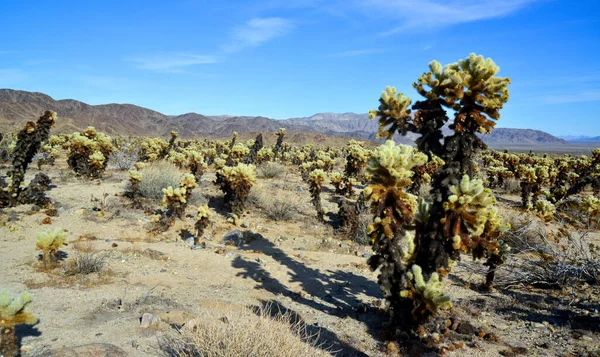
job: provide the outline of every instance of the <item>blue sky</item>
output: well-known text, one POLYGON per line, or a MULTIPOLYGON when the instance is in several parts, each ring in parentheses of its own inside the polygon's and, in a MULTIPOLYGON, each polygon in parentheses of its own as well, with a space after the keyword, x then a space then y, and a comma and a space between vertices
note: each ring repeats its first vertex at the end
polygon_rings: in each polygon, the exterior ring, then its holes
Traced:
POLYGON ((0 0, 0 21, 2 32, 0 47, 0 87, 43 92, 57 99, 73 98, 92 104, 131 103, 169 114, 192 112, 207 114, 260 115, 275 118, 309 116, 317 112, 366 112, 377 107, 379 95, 386 85, 393 85, 415 100, 420 98, 410 84, 428 69, 427 65, 433 58, 444 64, 457 61, 472 52, 493 58, 501 68, 500 75, 511 77, 511 97, 497 126, 541 129, 556 135, 580 134, 600 135, 597 107, 600 103, 600 0, 360 0, 166 1, 140 0, 66 1, 0 0))

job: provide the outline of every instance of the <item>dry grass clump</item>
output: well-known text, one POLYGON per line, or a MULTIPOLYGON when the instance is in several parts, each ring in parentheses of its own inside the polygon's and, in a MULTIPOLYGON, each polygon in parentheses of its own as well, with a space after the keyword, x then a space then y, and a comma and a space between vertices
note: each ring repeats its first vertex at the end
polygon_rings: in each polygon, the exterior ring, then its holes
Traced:
POLYGON ((521 191, 520 182, 521 181, 515 178, 506 178, 503 183, 502 188, 506 193, 513 194, 519 194, 521 191))
POLYGON ((273 199, 262 202, 262 206, 268 218, 275 221, 286 221, 291 220, 294 216, 295 209, 295 205, 291 202, 286 200, 277 199, 273 199))
POLYGON ((64 274, 68 276, 79 275, 88 275, 93 273, 97 273, 101 271, 105 265, 106 256, 103 254, 89 252, 85 252, 77 251, 64 263, 64 274))
MULTIPOLYGON (((158 200, 162 200, 163 194, 162 189, 170 186, 174 187, 178 187, 181 179, 181 173, 178 167, 171 163, 163 160, 151 164, 140 171, 143 180, 139 184, 139 193, 141 197, 158 200)), ((127 191, 130 191, 129 186, 127 191)))
POLYGON ((267 162, 258 166, 257 170, 259 178, 267 178, 265 179, 274 178, 278 178, 282 176, 285 172, 285 166, 279 163, 271 162, 267 162))
MULTIPOLYGON (((162 160, 151 164, 139 171, 142 177, 142 181, 138 185, 138 193, 140 197, 155 200, 162 200, 164 194, 162 189, 170 186, 175 187, 179 187, 182 175, 181 170, 173 164, 164 160, 162 160)), ((206 198, 202 196, 199 192, 194 192, 187 202, 192 205, 196 205, 203 204, 207 202, 206 198)), ((127 182, 126 192, 132 192, 131 182, 127 182)))
POLYGON ((522 250, 518 256, 514 256, 509 259, 506 266, 502 268, 505 272, 506 277, 502 279, 504 285, 524 284, 546 288, 562 289, 567 288, 576 288, 580 283, 595 284, 600 283, 600 249, 589 241, 588 232, 572 232, 560 227, 557 232, 542 236, 541 241, 522 250))
POLYGON ((542 243, 547 233, 547 228, 543 222, 536 216, 525 212, 513 210, 506 208, 500 208, 500 214, 506 223, 510 224, 510 229, 503 233, 502 240, 510 246, 513 252, 520 252, 524 250, 528 250, 531 246, 535 246, 542 243))
POLYGON ((305 324, 297 319, 291 313, 276 314, 272 316, 271 311, 267 308, 253 310, 245 307, 242 311, 229 311, 222 313, 213 311, 203 310, 197 318, 189 322, 175 334, 159 337, 159 349, 162 356, 175 357, 224 357, 243 356, 262 357, 331 356, 326 350, 319 349, 317 344, 318 336, 308 332, 305 324))
POLYGON ((139 147, 127 144, 118 149, 113 151, 110 156, 109 161, 109 165, 114 168, 121 171, 131 170, 139 159, 139 147))

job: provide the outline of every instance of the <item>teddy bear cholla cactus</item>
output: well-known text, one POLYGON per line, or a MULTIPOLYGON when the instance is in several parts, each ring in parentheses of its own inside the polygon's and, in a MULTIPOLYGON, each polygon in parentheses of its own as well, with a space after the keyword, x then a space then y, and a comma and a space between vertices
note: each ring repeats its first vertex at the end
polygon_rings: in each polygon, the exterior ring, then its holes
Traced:
POLYGON ((308 177, 307 181, 309 184, 309 191, 312 199, 311 200, 317 212, 317 218, 320 222, 324 222, 324 216, 325 212, 322 206, 321 201, 320 195, 322 188, 323 183, 327 180, 327 175, 325 171, 321 169, 316 169, 311 171, 308 177))
POLYGON ((35 316, 25 310, 27 306, 32 300, 32 295, 26 292, 16 295, 5 289, 0 289, 0 356, 9 357, 13 357, 20 356, 20 349, 18 345, 18 341, 15 335, 15 326, 20 325, 30 325, 35 324, 38 320, 35 316))
POLYGON ((234 167, 225 166, 217 172, 217 178, 220 178, 219 186, 224 193, 224 200, 226 205, 232 213, 239 215, 243 213, 245 209, 245 203, 251 188, 256 181, 255 165, 240 164, 234 167))
MULTIPOLYGON (((475 203, 474 207, 462 206, 460 195, 471 196, 480 190, 478 183, 469 179, 476 173, 475 154, 486 147, 477 134, 491 132, 500 116, 499 112, 509 97, 507 87, 511 79, 496 77, 499 67, 491 60, 472 54, 465 59, 443 67, 437 60, 430 63, 430 71, 423 74, 413 86, 426 100, 414 104, 412 108, 418 111, 410 116, 410 99, 390 87, 381 95, 379 110, 369 112, 372 118, 379 117, 380 134, 390 136, 397 131, 402 134, 412 131, 421 135, 416 141, 418 148, 428 155, 437 155, 444 163, 433 175, 431 192, 433 200, 426 213, 418 213, 420 217, 429 218, 416 220, 416 244, 414 258, 408 265, 418 265, 424 281, 432 281, 436 274, 441 278, 449 272, 454 262, 460 258, 460 252, 465 250, 477 257, 486 257, 490 272, 486 278, 487 286, 491 287, 495 269, 502 262, 501 253, 496 240, 503 225, 499 223, 493 209, 484 207, 494 204, 481 196, 481 201, 466 198, 465 203, 475 203), (444 107, 453 110, 455 114, 453 123, 449 126, 454 134, 444 137, 442 128, 449 119, 444 107), (483 212, 477 216, 485 219, 483 232, 479 236, 481 221, 472 222, 472 209, 483 212), (456 201, 450 201, 450 196, 457 196, 456 201), (463 192, 461 185, 468 189, 463 192)), ((422 294, 416 294, 416 276, 409 280, 403 272, 396 275, 396 281, 405 281, 412 294, 403 293, 412 301, 398 307, 400 311, 394 311, 394 320, 398 325, 409 329, 424 322, 433 312, 422 294), (413 313, 406 313, 411 307, 413 313)), ((402 260, 402 255, 389 258, 393 261, 402 260)))
POLYGON ((87 176, 91 178, 100 178, 108 165, 108 158, 114 149, 110 138, 101 132, 97 132, 95 128, 90 125, 84 132, 72 134, 69 140, 65 145, 69 150, 68 164, 77 174, 87 176))
POLYGON ((66 238, 69 234, 65 230, 60 228, 57 228, 53 230, 49 229, 45 231, 38 232, 36 236, 37 237, 36 248, 37 249, 42 251, 42 260, 44 264, 55 264, 58 260, 58 252, 60 248, 66 245, 66 238))
POLYGON ((209 208, 208 205, 204 204, 199 206, 197 212, 196 216, 197 220, 195 224, 196 234, 194 238, 194 244, 197 245, 199 244, 199 240, 203 235, 205 230, 210 224, 210 218, 212 217, 212 213, 209 208))
POLYGON ((424 164, 428 157, 409 146, 403 145, 395 145, 394 141, 389 140, 375 151, 367 161, 366 174, 369 180, 369 185, 364 191, 366 199, 371 202, 371 207, 374 218, 373 222, 369 227, 368 233, 375 254, 370 258, 368 262, 372 270, 380 268, 379 283, 389 304, 391 313, 398 318, 404 304, 410 304, 410 294, 401 293, 409 288, 408 264, 414 259, 415 247, 414 234, 406 230, 413 222, 413 217, 418 208, 417 197, 406 191, 412 182, 412 168, 424 164))
POLYGON ((162 189, 163 193, 162 205, 167 210, 158 210, 158 213, 152 216, 151 223, 154 225, 151 231, 165 231, 174 224, 176 218, 183 219, 187 207, 188 201, 192 194, 192 190, 197 186, 194 176, 191 174, 184 174, 181 180, 179 188, 174 188, 171 186, 162 189))

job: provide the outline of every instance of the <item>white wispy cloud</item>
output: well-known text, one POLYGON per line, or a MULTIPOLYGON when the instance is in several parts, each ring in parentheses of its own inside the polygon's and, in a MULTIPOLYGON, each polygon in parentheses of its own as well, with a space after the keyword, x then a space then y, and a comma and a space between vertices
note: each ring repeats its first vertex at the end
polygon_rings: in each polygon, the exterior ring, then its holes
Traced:
POLYGON ((126 60, 135 64, 139 68, 161 72, 176 73, 183 73, 187 67, 216 63, 217 59, 216 56, 185 52, 175 52, 171 53, 163 53, 127 58, 126 60))
POLYGON ((340 58, 350 57, 354 57, 367 55, 385 52, 385 50, 383 49, 359 49, 357 50, 352 50, 344 51, 332 54, 327 57, 331 57, 340 58))
POLYGON ((482 0, 476 1, 466 0, 357 0, 358 7, 367 14, 386 17, 398 20, 398 25, 380 34, 389 35, 405 31, 419 29, 437 29, 458 24, 501 17, 514 13, 539 0, 482 0))
POLYGON ((568 103, 591 102, 600 101, 600 91, 585 91, 577 93, 548 95, 543 97, 543 102, 546 104, 564 104, 568 103))
POLYGON ((293 23, 289 20, 278 17, 272 17, 270 18, 253 18, 243 25, 234 29, 231 34, 231 39, 221 47, 221 50, 226 53, 232 53, 237 52, 249 47, 255 47, 275 38, 285 35, 294 27, 293 23))

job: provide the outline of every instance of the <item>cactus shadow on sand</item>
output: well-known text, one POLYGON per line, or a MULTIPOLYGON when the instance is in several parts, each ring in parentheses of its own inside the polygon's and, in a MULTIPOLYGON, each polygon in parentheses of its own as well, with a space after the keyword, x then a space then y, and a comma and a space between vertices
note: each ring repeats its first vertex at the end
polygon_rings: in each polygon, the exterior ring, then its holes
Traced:
MULTIPOLYGON (((339 270, 323 272, 312 268, 293 258, 277 247, 271 242, 264 239, 259 239, 246 246, 239 248, 243 250, 254 251, 258 250, 290 270, 291 282, 298 282, 304 293, 299 293, 291 290, 262 267, 259 262, 249 261, 240 256, 236 257, 232 263, 232 267, 243 270, 237 276, 254 280, 258 285, 255 289, 262 289, 277 295, 282 295, 288 297, 294 302, 339 318, 352 318, 365 324, 370 335, 377 337, 387 319, 368 308, 365 314, 358 311, 357 296, 360 294, 379 299, 383 297, 376 282, 359 275, 339 270)), ((324 342, 323 348, 329 348, 333 351, 340 351, 335 355, 353 357, 366 355, 341 341, 336 334, 324 328, 310 327, 320 334, 320 342, 324 342)), ((290 309, 278 303, 270 302, 275 305, 282 311, 290 309)))

